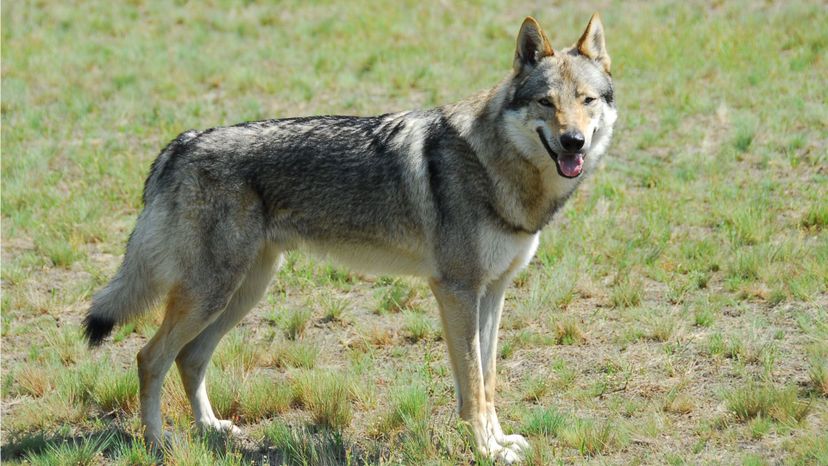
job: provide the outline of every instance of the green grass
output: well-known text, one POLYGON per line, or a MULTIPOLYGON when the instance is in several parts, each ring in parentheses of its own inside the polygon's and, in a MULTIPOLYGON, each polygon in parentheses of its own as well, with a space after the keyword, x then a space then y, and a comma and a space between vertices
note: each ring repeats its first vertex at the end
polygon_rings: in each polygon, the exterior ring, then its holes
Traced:
POLYGON ((309 324, 313 314, 312 310, 304 307, 298 308, 290 309, 282 319, 280 324, 287 338, 291 340, 295 340, 299 338, 303 335, 309 324))
POLYGON ((137 399, 139 383, 137 373, 134 369, 125 371, 106 371, 101 373, 101 377, 98 380, 92 396, 94 401, 100 408, 106 412, 119 412, 123 411, 127 413, 134 412, 137 408, 137 399))
POLYGON ((273 363, 278 367, 290 367, 312 369, 316 364, 320 350, 316 345, 310 343, 298 341, 294 342, 287 341, 277 345, 273 350, 273 363))
POLYGON ((779 388, 767 383, 749 382, 742 387, 729 392, 724 397, 728 408, 738 419, 744 421, 759 417, 769 418, 784 424, 794 424, 799 422, 808 414, 812 403, 799 399, 796 388, 792 386, 779 388))
POLYGON ((345 428, 350 424, 352 417, 349 395, 351 391, 350 381, 341 374, 328 371, 315 370, 300 373, 293 381, 293 399, 310 413, 315 424, 326 428, 339 429, 345 428))
POLYGON ((413 310, 413 302, 417 295, 416 290, 407 284, 404 280, 398 279, 392 279, 389 284, 377 290, 376 296, 377 296, 376 312, 381 314, 386 313, 398 313, 407 310, 413 310))
POLYGON ((36 465, 51 466, 57 464, 88 465, 97 465, 102 458, 102 451, 111 443, 112 437, 101 437, 78 441, 64 442, 57 444, 50 444, 46 446, 45 450, 37 454, 26 455, 25 459, 29 464, 36 465))
MULTIPOLYGON (((525 15, 536 16, 557 48, 573 43, 595 6, 573 3, 564 8, 538 2, 400 2, 383 9, 368 1, 170 3, 166 2, 2 3, 1 215, 2 455, 4 461, 46 464, 258 464, 463 464, 476 459, 466 438, 457 431, 452 375, 439 330, 436 305, 422 280, 367 276, 291 251, 262 303, 218 346, 206 383, 217 414, 238 423, 247 436, 240 443, 193 433, 189 404, 174 369, 164 388, 164 418, 184 441, 155 458, 144 451, 138 423, 135 354, 161 323, 155 312, 115 331, 114 341, 90 353, 82 342, 78 326, 93 293, 114 274, 140 207, 143 179, 160 148, 181 131, 258 119, 317 114, 372 114, 449 103, 495 85, 511 68, 516 30, 525 15), (384 424, 389 435, 371 435, 384 424)), ((606 3, 601 11, 613 64, 619 118, 609 155, 543 233, 537 256, 507 292, 499 349, 498 407, 504 430, 529 435, 534 445, 528 464, 595 463, 607 464, 826 463, 828 300, 828 99, 827 76, 828 14, 818 2, 664 2, 606 3)))
POLYGON ((538 408, 529 413, 525 419, 523 431, 528 435, 557 436, 564 427, 567 421, 566 417, 558 412, 553 408, 538 408))
POLYGON ((254 422, 265 418, 269 418, 288 411, 294 398, 293 390, 288 383, 280 383, 264 376, 260 376, 252 380, 247 381, 240 397, 240 414, 244 417, 246 422, 254 422))

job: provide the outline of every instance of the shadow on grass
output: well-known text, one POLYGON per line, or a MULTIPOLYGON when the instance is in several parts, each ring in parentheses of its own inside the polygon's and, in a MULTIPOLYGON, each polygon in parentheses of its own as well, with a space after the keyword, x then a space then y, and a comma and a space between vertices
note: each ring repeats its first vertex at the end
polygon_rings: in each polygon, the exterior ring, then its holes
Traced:
POLYGON ((148 451, 143 440, 118 427, 75 435, 51 432, 12 433, 0 447, 0 456, 5 461, 19 461, 46 464, 97 464, 102 457, 132 464, 176 464, 180 458, 217 464, 253 464, 324 465, 363 464, 377 461, 383 455, 379 453, 369 454, 356 444, 345 438, 340 432, 308 426, 289 426, 275 419, 265 430, 265 437, 261 443, 238 440, 216 432, 189 435, 183 434, 161 453, 148 451))
POLYGON ((11 434, 6 438, 7 442, 0 446, 0 456, 4 461, 30 459, 42 455, 49 454, 53 456, 57 456, 71 449, 76 451, 76 456, 94 456, 118 442, 126 442, 133 437, 122 429, 116 428, 92 433, 73 435, 50 432, 35 432, 15 433, 11 434))
POLYGON ((261 453, 260 461, 266 460, 266 464, 315 465, 369 464, 379 461, 382 456, 381 452, 368 453, 359 446, 343 436, 340 431, 317 428, 310 426, 290 426, 277 420, 264 429, 264 443, 268 446, 261 453))

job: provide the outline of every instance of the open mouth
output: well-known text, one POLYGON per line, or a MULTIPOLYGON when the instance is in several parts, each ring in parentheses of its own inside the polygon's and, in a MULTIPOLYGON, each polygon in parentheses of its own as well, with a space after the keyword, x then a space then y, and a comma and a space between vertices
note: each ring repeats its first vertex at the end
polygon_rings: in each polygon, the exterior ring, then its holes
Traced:
POLYGON ((550 156, 556 163, 557 172, 561 176, 567 178, 576 178, 581 174, 584 161, 584 154, 579 152, 558 154, 552 150, 543 134, 541 128, 537 128, 537 132, 542 143, 542 144, 550 156))

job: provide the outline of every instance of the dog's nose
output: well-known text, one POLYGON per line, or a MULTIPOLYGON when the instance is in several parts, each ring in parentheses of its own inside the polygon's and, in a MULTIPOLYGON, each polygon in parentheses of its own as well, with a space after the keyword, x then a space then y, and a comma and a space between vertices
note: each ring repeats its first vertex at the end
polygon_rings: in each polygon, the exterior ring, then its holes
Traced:
POLYGON ((560 141, 563 148, 568 151, 573 152, 580 150, 583 146, 585 142, 584 135, 579 131, 575 130, 566 132, 560 136, 560 141))

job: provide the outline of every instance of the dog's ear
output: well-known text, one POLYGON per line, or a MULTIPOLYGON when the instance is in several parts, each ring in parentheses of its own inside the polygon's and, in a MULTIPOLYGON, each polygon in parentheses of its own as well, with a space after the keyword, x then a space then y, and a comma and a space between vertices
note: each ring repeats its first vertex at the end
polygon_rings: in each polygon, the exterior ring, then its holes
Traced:
POLYGON ((606 72, 610 73, 611 60, 607 51, 605 43, 604 29, 598 13, 596 11, 591 18, 583 34, 577 42, 575 47, 580 54, 601 64, 606 72))
POLYGON ((524 21, 517 37, 517 44, 513 66, 515 72, 519 72, 528 66, 529 67, 536 65, 543 57, 552 56, 554 52, 547 37, 536 20, 531 17, 527 17, 524 21))

